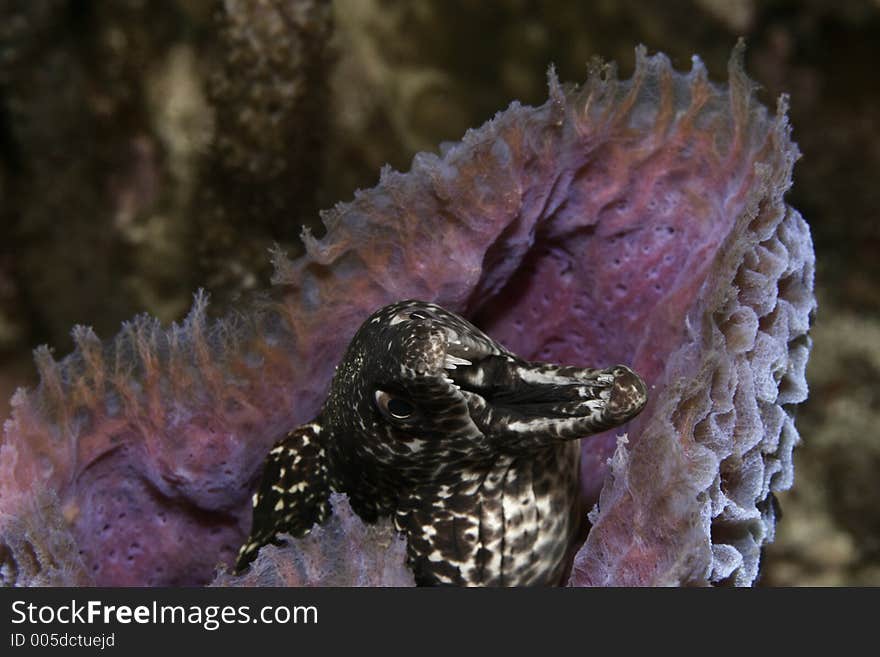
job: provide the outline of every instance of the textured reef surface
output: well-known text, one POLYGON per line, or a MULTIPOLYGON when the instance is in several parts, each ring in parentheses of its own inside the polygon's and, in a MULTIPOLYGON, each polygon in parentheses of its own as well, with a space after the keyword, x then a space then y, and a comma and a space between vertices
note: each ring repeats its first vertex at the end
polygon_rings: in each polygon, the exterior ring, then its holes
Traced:
POLYGON ((280 546, 268 545, 261 549, 255 562, 242 575, 233 575, 222 569, 212 583, 216 586, 414 586, 413 574, 406 565, 406 539, 394 530, 390 520, 384 518, 372 525, 364 524, 351 509, 344 494, 332 493, 330 499, 335 512, 328 520, 301 539, 289 538, 287 543, 280 546))
MULTIPOLYGON (((619 81, 613 66, 593 62, 587 81, 579 88, 561 86, 551 72, 549 101, 537 108, 514 105, 454 144, 415 157, 408 174, 384 170, 377 186, 322 215, 328 232, 319 240, 305 233, 306 255, 292 260, 275 251, 273 291, 220 319, 208 318, 206 296, 198 294, 187 320, 167 328, 145 315, 128 322, 115 339, 102 343, 89 328, 74 328, 75 352, 57 363, 45 347, 36 351, 39 387, 16 392, 0 450, 0 567, 5 584, 189 584, 210 582, 218 565, 230 564, 249 526, 249 498, 265 453, 279 435, 313 416, 327 390, 334 366, 360 322, 376 308, 402 298, 427 299, 464 315, 524 358, 578 365, 629 364, 649 382, 650 403, 641 416, 623 429, 583 440, 582 489, 593 508, 591 533, 575 558, 571 584, 750 584, 756 579, 761 546, 773 537, 776 515, 773 492, 792 485, 791 451, 798 439, 791 413, 807 394, 804 371, 810 347, 808 331, 813 311, 813 250, 806 222, 783 200, 798 152, 791 140, 784 98, 774 116, 755 100, 738 45, 731 59, 727 84, 712 84, 697 57, 688 73, 675 72, 666 57, 638 49, 635 75, 619 81)), ((337 525, 310 536, 305 564, 284 572, 274 551, 257 561, 260 574, 248 582, 342 583, 329 565, 342 551, 353 567, 347 583, 369 583, 389 545, 386 535, 351 529, 340 547, 337 525)))

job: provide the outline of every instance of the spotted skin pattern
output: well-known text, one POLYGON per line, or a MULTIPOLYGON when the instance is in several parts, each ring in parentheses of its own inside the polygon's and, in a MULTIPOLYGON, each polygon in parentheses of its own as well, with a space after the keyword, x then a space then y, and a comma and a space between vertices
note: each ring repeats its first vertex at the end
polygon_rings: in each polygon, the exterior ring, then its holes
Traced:
POLYGON ((322 427, 315 423, 309 423, 290 432, 269 451, 263 470, 263 481, 265 485, 253 497, 253 528, 251 536, 239 553, 239 563, 248 562, 254 558, 259 547, 268 543, 275 543, 277 534, 286 533, 296 536, 304 536, 314 524, 321 524, 332 513, 329 501, 330 490, 327 469, 326 453, 321 438, 322 427))
POLYGON ((409 300, 383 307, 366 320, 354 337, 335 373, 327 400, 315 420, 291 432, 270 451, 254 503, 252 532, 239 554, 237 569, 246 567, 262 545, 276 542, 279 532, 301 536, 328 517, 330 489, 346 493, 356 514, 369 523, 387 515, 407 538, 408 558, 418 584, 487 585, 547 585, 560 583, 567 565, 567 553, 579 532, 584 515, 579 496, 579 439, 625 423, 641 411, 647 400, 644 382, 623 365, 600 370, 523 361, 464 319, 431 303, 409 300))

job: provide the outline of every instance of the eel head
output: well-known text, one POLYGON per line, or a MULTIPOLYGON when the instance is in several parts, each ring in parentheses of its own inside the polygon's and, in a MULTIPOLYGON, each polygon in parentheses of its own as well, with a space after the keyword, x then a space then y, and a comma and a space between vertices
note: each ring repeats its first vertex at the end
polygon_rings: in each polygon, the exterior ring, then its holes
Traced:
POLYGON ((436 476, 462 464, 491 459, 501 453, 527 453, 563 441, 584 437, 625 423, 640 412, 648 398, 642 379, 623 364, 601 370, 524 361, 462 318, 434 304, 411 300, 388 305, 370 316, 355 335, 332 384, 330 396, 322 414, 326 423, 348 436, 348 445, 363 461, 374 461, 417 476, 436 476))
POLYGON ((639 376, 623 365, 599 370, 529 362, 519 358, 464 319, 434 304, 411 300, 384 307, 369 317, 355 334, 336 372, 327 401, 315 420, 292 431, 270 451, 254 502, 253 531, 239 554, 239 570, 252 560, 261 545, 277 542, 282 531, 301 537, 330 514, 329 497, 331 487, 349 494, 352 507, 367 522, 393 512, 414 489, 451 483, 494 462, 500 455, 525 455, 623 424, 641 411, 647 399, 645 385, 639 376))

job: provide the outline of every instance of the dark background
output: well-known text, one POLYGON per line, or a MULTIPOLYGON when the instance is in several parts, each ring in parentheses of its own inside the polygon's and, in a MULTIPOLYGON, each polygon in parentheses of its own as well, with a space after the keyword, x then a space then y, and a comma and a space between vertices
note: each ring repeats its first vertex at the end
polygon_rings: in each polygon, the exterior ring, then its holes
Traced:
POLYGON ((562 81, 582 82, 591 56, 617 61, 623 77, 632 72, 636 43, 667 53, 678 69, 689 69, 691 55, 698 52, 715 80, 724 80, 729 54, 739 35, 747 38, 746 68, 762 87, 760 98, 771 107, 780 93, 790 93, 794 136, 803 152, 789 199, 811 224, 816 247, 819 308, 809 373, 811 396, 797 418, 804 444, 796 451, 796 487, 779 498, 784 512, 775 544, 767 549, 762 584, 880 584, 880 277, 880 112, 880 44, 880 3, 876 0, 782 2, 773 0, 563 1, 276 0, 180 1, 0 0, 0 419, 9 414, 7 400, 16 386, 35 382, 29 351, 48 342, 59 357, 71 350, 70 329, 75 323, 91 324, 104 338, 115 334, 121 321, 146 310, 168 322, 183 316, 197 287, 207 287, 219 309, 243 292, 268 286, 267 248, 276 241, 295 255, 302 223, 323 232, 316 213, 375 183, 383 163, 405 171, 414 153, 462 136, 516 99, 536 105, 546 99, 546 65, 553 62, 562 81))

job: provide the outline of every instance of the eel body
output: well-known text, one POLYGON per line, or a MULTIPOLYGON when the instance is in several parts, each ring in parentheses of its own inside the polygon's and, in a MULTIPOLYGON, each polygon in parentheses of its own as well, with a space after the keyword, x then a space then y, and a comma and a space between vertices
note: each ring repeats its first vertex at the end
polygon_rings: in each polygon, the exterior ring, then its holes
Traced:
POLYGON ((602 370, 524 361, 460 317, 433 304, 411 300, 384 307, 368 318, 356 333, 335 373, 327 400, 314 420, 292 431, 270 450, 254 503, 252 532, 239 553, 237 569, 245 568, 263 544, 278 542, 281 532, 300 537, 330 515, 330 490, 347 493, 354 511, 367 523, 388 515, 406 536, 408 559, 418 584, 487 585, 546 585, 559 583, 567 567, 567 555, 583 523, 578 480, 579 439, 623 424, 639 413, 647 401, 646 388, 640 377, 622 364, 602 370))

